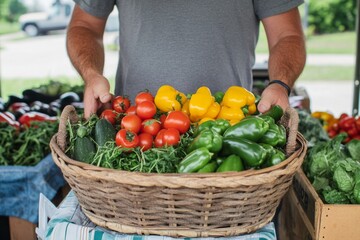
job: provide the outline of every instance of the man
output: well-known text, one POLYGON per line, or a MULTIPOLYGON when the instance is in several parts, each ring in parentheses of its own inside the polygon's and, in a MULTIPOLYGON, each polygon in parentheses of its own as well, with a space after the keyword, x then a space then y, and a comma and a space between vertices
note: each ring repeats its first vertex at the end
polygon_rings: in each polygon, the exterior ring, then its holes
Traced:
POLYGON ((139 0, 75 0, 76 4, 67 34, 67 50, 72 63, 85 81, 84 107, 86 117, 111 100, 109 81, 103 76, 104 58, 103 36, 106 20, 115 5, 119 9, 120 32, 120 44, 119 65, 116 76, 115 95, 127 95, 134 99, 137 92, 148 88, 153 94, 162 84, 168 84, 185 93, 192 93, 202 85, 208 86, 213 92, 224 91, 231 85, 240 85, 252 91, 252 68, 255 62, 255 48, 257 43, 260 20, 264 26, 269 46, 269 58, 268 67, 271 84, 264 90, 258 108, 260 112, 265 112, 273 105, 278 104, 284 108, 289 107, 288 93, 303 69, 306 58, 304 36, 302 30, 301 21, 297 7, 304 0, 139 0))

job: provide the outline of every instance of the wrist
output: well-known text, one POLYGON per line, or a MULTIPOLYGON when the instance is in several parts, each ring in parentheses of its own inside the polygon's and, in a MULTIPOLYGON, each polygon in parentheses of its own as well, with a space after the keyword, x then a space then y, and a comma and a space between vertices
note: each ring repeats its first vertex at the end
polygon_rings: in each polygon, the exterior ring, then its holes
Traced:
POLYGON ((291 91, 291 87, 289 85, 284 82, 280 80, 276 80, 278 79, 274 80, 271 80, 268 85, 269 86, 273 84, 279 85, 279 86, 283 87, 286 91, 288 96, 290 96, 291 91))

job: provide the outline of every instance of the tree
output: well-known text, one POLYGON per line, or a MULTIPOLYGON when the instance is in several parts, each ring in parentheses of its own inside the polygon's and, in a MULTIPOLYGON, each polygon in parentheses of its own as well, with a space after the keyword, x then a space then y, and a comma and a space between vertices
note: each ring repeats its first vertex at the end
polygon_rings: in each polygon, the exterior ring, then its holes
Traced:
POLYGON ((346 31, 355 30, 356 20, 356 9, 357 5, 356 0, 311 0, 309 4, 309 20, 308 18, 309 27, 313 32, 318 34, 323 33, 327 33, 342 32, 346 31))

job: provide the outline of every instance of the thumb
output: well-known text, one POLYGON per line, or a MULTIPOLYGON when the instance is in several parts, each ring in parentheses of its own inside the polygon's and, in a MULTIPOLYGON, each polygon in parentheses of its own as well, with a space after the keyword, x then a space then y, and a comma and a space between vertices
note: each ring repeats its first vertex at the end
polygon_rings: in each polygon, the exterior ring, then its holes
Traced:
POLYGON ((94 96, 95 94, 95 98, 100 99, 98 100, 102 103, 106 103, 111 101, 112 97, 112 95, 110 93, 110 86, 107 84, 98 84, 95 91, 94 96))
POLYGON ((263 94, 263 96, 261 98, 260 102, 258 104, 258 111, 262 113, 264 113, 268 111, 269 109, 270 111, 271 106, 275 104, 273 101, 275 99, 269 96, 271 95, 267 94, 263 94))

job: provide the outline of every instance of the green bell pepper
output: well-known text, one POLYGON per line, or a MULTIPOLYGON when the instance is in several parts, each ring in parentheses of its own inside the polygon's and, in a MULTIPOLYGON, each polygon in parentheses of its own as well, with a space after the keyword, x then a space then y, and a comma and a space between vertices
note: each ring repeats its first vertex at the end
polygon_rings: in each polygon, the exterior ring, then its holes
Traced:
POLYGON ((284 153, 280 150, 268 144, 262 143, 259 144, 264 147, 268 152, 268 157, 265 161, 261 166, 261 168, 270 167, 275 165, 278 164, 286 159, 286 157, 284 153))
POLYGON ((244 170, 244 167, 242 161, 240 157, 234 154, 233 154, 229 156, 220 164, 216 171, 219 172, 240 171, 244 170))
POLYGON ((203 123, 198 126, 196 130, 194 135, 196 136, 201 132, 206 129, 210 129, 212 131, 217 133, 221 135, 225 134, 224 133, 231 125, 228 120, 222 119, 218 119, 214 120, 210 120, 203 123))
POLYGON ((197 171, 200 173, 208 173, 215 172, 218 167, 218 165, 216 161, 212 161, 208 163, 204 166, 204 167, 197 171))
POLYGON ((257 167, 261 165, 267 158, 268 156, 268 152, 264 147, 257 143, 247 139, 241 138, 232 138, 224 137, 223 140, 223 146, 221 154, 226 155, 237 154, 244 162, 248 167, 257 167))
POLYGON ((262 118, 256 116, 252 116, 252 117, 243 119, 237 123, 230 127, 225 131, 223 136, 227 138, 241 138, 249 140, 256 142, 258 140, 267 132, 269 128, 269 124, 262 118))
POLYGON ((284 113, 283 109, 278 105, 275 105, 271 107, 270 110, 263 114, 260 114, 259 117, 269 116, 273 118, 276 121, 274 122, 278 122, 280 120, 284 113))
POLYGON ((270 123, 272 124, 269 124, 269 128, 267 132, 257 141, 259 142, 269 144, 273 146, 283 147, 286 143, 286 130, 284 126, 279 124, 274 123, 270 123))
POLYGON ((222 147, 222 136, 217 133, 212 131, 208 129, 206 129, 202 131, 192 140, 187 149, 188 154, 189 153, 198 148, 205 147, 210 151, 210 152, 215 153, 220 151, 222 147))
POLYGON ((187 173, 196 172, 200 169, 204 167, 211 159, 213 154, 206 147, 202 147, 196 149, 185 156, 183 160, 179 163, 178 170, 179 173, 187 173))

